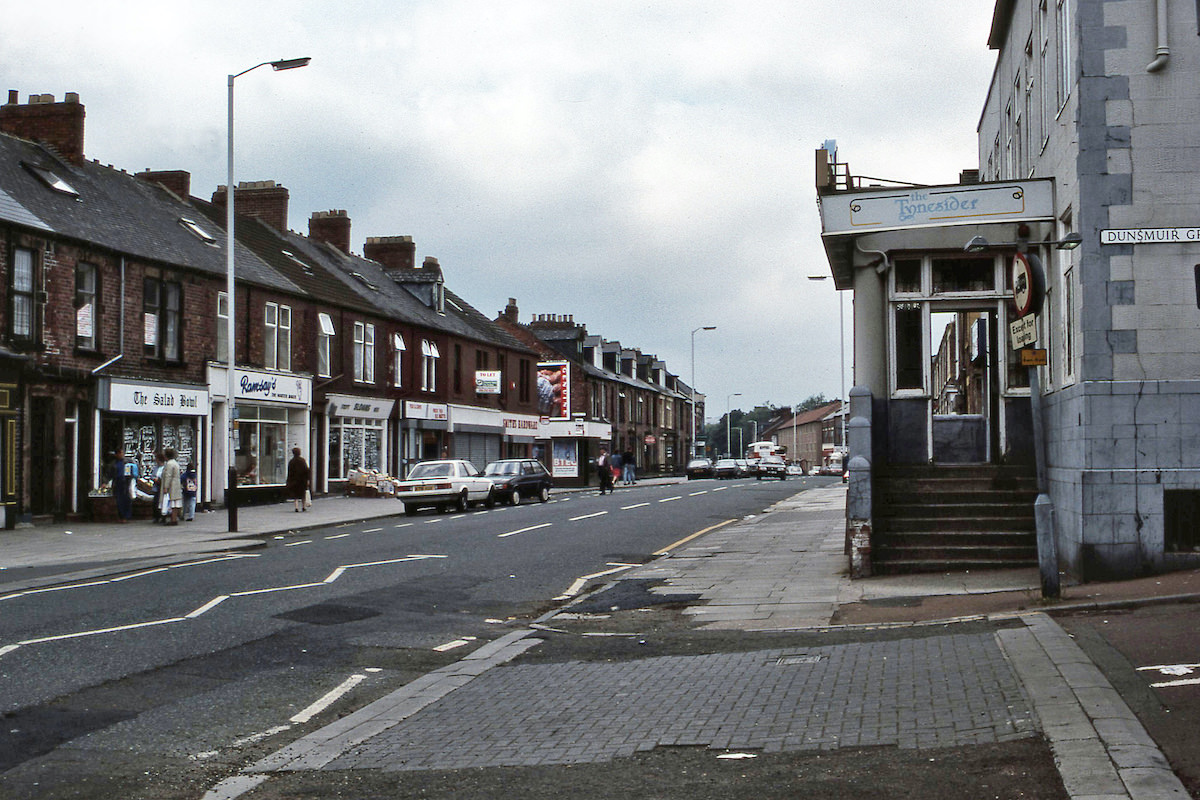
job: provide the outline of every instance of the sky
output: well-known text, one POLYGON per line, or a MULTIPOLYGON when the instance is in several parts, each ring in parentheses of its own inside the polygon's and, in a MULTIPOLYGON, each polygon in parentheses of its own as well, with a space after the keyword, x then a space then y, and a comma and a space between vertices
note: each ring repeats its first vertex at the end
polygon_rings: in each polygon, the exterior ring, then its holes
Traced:
POLYGON ((493 319, 515 297, 522 323, 539 314, 571 315, 591 333, 656 356, 686 383, 693 383, 706 396, 709 421, 732 409, 794 405, 813 395, 841 396, 838 302, 845 303, 846 392, 850 387, 852 297, 834 290, 824 256, 814 186, 814 151, 830 138, 854 174, 917 183, 955 183, 961 170, 979 166, 975 131, 996 57, 986 46, 993 0, 642 0, 385 0, 381 2, 274 0, 45 0, 6 6, 0 33, 0 75, 21 95, 78 93, 86 109, 85 157, 129 171, 181 169, 192 173, 192 194, 207 199, 226 179, 227 77, 265 61, 309 56, 309 67, 277 73, 265 66, 235 81, 235 181, 273 180, 290 190, 290 228, 305 234, 312 212, 344 208, 351 219, 353 252, 370 236, 412 235, 419 258, 437 256, 451 289, 493 319))

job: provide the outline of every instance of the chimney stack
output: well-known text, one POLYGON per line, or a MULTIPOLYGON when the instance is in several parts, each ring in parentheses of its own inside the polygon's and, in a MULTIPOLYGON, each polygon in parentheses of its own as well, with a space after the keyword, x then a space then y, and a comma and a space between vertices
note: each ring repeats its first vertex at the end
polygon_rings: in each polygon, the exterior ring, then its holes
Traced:
POLYGON ((182 200, 187 200, 190 196, 190 173, 182 170, 166 170, 154 171, 148 169, 140 173, 136 173, 136 177, 151 183, 158 183, 182 200))
POLYGON ((508 303, 501 314, 502 318, 512 323, 517 324, 519 323, 519 311, 516 299, 514 298, 509 298, 508 303))
POLYGON ((351 233, 351 221, 345 210, 332 210, 320 212, 314 212, 311 216, 308 224, 309 238, 316 241, 329 244, 346 254, 350 253, 351 233))
POLYGON ((415 268, 415 246, 411 236, 390 236, 386 237, 369 237, 366 241, 364 248, 364 257, 379 263, 389 272, 400 270, 410 270, 415 268))
MULTIPOLYGON (((235 214, 257 218, 281 233, 289 230, 287 225, 288 215, 289 192, 285 187, 277 185, 275 181, 240 182, 236 188, 235 203, 235 214)), ((219 186, 212 196, 211 202, 218 207, 226 207, 227 186, 219 186)))
POLYGON ((7 103, 0 107, 0 131, 22 138, 43 143, 51 147, 68 162, 75 164, 83 164, 85 107, 79 102, 78 93, 68 92, 61 103, 56 103, 51 94, 31 95, 27 105, 20 105, 17 90, 10 90, 7 103))

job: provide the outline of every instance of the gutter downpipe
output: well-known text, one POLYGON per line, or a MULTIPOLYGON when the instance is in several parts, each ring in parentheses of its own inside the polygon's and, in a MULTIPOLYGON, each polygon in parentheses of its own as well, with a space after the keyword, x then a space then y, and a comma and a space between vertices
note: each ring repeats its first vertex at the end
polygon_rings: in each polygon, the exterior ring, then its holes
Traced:
POLYGON ((1156 0, 1157 41, 1156 58, 1145 68, 1148 73, 1157 73, 1166 67, 1170 58, 1170 53, 1168 45, 1167 0, 1156 0))

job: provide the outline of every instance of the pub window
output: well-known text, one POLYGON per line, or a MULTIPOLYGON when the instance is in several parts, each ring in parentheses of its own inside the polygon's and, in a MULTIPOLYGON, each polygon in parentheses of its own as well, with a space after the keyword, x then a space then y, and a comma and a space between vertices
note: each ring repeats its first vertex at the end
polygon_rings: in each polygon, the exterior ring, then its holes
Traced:
POLYGON ((920 259, 899 259, 894 262, 894 293, 899 294, 920 294, 922 290, 922 263, 920 259))
POLYGON ((11 312, 10 318, 11 332, 13 338, 30 341, 37 337, 37 320, 35 300, 36 283, 35 278, 35 253, 32 249, 16 248, 13 255, 11 312))
POLYGON ((149 277, 144 280, 143 305, 143 335, 144 353, 147 357, 179 362, 181 354, 182 287, 180 283, 149 277))
POLYGON ((932 259, 932 287, 934 294, 974 292, 987 292, 995 289, 995 260, 990 257, 979 258, 963 257, 932 259))
POLYGON ((98 311, 97 302, 97 269, 94 264, 80 263, 76 267, 75 307, 76 325, 76 347, 88 350, 95 350, 97 346, 98 311))
POLYGON ((922 311, 920 304, 908 303, 898 305, 894 311, 895 325, 895 354, 896 390, 924 390, 924 357, 922 311))

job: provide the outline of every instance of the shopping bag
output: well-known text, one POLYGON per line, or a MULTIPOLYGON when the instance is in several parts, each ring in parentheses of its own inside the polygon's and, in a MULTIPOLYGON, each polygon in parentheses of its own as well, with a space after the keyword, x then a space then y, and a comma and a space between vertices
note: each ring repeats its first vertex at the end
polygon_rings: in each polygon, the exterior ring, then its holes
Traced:
POLYGON ((307 508, 311 507, 313 503, 312 502, 311 494, 310 490, 306 488, 304 496, 304 507, 307 508))

